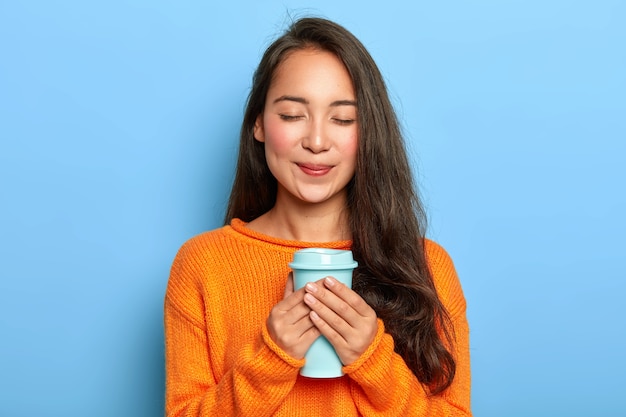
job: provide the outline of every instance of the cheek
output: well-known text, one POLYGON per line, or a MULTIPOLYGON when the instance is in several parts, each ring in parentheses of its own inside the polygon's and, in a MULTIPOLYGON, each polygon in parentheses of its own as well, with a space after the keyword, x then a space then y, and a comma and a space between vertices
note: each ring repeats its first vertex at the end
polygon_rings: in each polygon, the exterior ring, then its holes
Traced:
POLYGON ((358 133, 356 129, 346 139, 343 152, 345 156, 352 159, 356 161, 356 157, 358 150, 358 133))
POLYGON ((273 117, 264 118, 265 140, 266 151, 268 147, 273 151, 279 153, 287 150, 291 148, 295 137, 297 137, 297 133, 293 127, 273 117))

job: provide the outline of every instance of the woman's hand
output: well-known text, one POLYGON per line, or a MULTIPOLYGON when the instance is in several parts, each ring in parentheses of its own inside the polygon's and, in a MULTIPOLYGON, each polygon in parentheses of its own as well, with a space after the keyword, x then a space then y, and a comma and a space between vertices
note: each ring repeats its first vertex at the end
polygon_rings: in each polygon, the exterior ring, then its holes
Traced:
POLYGON ((268 332, 273 341, 291 357, 298 360, 304 358, 305 354, 311 345, 319 336, 320 332, 311 320, 310 316, 311 310, 304 302, 305 290, 302 288, 294 292, 293 276, 291 272, 288 277, 283 299, 273 307, 267 320, 267 326, 268 332))
POLYGON ((335 349, 340 359, 344 365, 349 365, 358 359, 372 343, 377 331, 377 317, 375 311, 354 291, 330 276, 315 283, 309 283, 305 286, 306 294, 304 298, 304 303, 309 306, 310 310, 309 316, 311 321, 323 336, 325 336, 335 349))

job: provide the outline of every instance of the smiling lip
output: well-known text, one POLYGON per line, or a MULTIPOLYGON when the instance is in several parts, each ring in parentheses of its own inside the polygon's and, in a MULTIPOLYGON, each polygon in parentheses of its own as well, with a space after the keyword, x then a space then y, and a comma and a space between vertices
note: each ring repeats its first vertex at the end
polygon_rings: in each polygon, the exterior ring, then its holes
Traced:
POLYGON ((322 176, 328 173, 332 168, 332 166, 325 165, 311 164, 300 163, 296 165, 306 174, 312 176, 322 176))

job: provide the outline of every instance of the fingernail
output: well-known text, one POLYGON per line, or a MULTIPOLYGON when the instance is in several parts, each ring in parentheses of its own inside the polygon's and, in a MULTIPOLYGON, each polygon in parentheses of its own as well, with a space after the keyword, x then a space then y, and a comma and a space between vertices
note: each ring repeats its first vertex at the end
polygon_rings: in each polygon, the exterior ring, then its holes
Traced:
POLYGON ((317 292, 317 286, 315 284, 311 283, 307 283, 306 286, 306 290, 313 293, 317 292))
POLYGON ((325 279, 325 283, 330 287, 334 286, 336 284, 336 280, 334 278, 330 277, 326 277, 325 279))
POLYGON ((314 304, 317 300, 310 294, 306 294, 304 297, 305 302, 307 302, 309 304, 314 304))

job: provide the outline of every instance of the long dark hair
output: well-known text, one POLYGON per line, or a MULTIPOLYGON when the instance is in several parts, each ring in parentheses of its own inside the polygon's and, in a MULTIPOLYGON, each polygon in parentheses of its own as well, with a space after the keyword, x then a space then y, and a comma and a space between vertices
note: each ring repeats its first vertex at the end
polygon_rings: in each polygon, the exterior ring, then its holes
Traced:
POLYGON ((266 50, 254 75, 240 134, 240 147, 236 173, 225 218, 227 224, 235 217, 248 222, 270 210, 276 202, 277 183, 266 163, 263 143, 254 140, 253 131, 255 120, 263 111, 267 93, 276 69, 291 51, 315 48, 333 53, 343 62, 352 79, 357 101, 358 145, 356 172, 348 187, 348 206, 353 243, 352 250, 359 265, 354 274, 354 288, 372 307, 385 324, 386 330, 393 336, 396 350, 416 376, 434 394, 440 393, 450 385, 454 377, 456 365, 450 350, 453 340, 452 328, 446 311, 438 297, 425 256, 424 243, 425 213, 417 195, 398 121, 388 96, 384 81, 374 61, 361 42, 342 26, 322 18, 304 18, 294 22, 285 33, 266 50))

